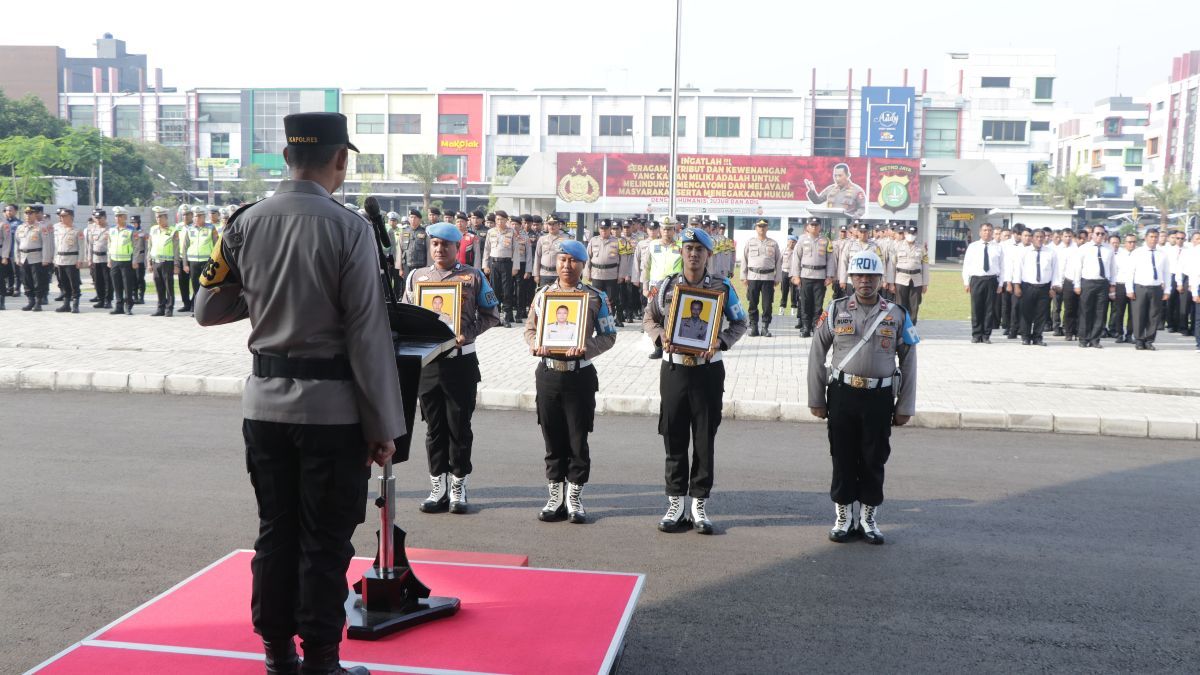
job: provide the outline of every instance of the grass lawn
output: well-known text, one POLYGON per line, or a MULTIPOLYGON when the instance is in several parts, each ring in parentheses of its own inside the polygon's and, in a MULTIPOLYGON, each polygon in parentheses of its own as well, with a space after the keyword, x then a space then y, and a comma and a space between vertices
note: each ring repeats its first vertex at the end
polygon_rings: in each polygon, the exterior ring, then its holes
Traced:
MULTIPOLYGON (((961 273, 957 270, 932 270, 929 292, 924 296, 920 311, 920 318, 931 320, 959 320, 968 321, 970 317, 969 295, 963 291, 961 273)), ((732 282, 740 298, 746 299, 746 288, 735 272, 732 282)), ((778 292, 775 301, 775 307, 779 305, 778 292)), ((826 303, 831 299, 831 295, 826 293, 826 303)))

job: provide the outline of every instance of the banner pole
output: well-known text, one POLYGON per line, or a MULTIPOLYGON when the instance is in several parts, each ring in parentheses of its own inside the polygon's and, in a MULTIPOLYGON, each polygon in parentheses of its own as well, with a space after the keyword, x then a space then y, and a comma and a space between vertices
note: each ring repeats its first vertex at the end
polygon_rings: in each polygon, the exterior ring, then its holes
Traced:
POLYGON ((681 31, 682 0, 676 0, 675 29, 674 74, 672 93, 672 111, 669 128, 671 136, 670 153, 668 209, 668 216, 675 218, 676 212, 677 171, 678 157, 678 127, 680 75, 681 31))

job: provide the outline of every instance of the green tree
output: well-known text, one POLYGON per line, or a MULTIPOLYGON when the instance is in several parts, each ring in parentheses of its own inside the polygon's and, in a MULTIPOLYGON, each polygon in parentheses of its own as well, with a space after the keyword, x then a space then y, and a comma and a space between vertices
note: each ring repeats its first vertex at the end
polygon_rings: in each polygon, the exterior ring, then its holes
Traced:
POLYGON ((267 190, 267 185, 262 176, 260 166, 251 164, 239 169, 239 175, 242 180, 228 184, 232 196, 242 203, 257 201, 265 197, 267 190))
POLYGON ((145 161, 154 192, 168 204, 187 200, 182 195, 176 198, 171 194, 173 190, 182 189, 189 190, 193 187, 191 174, 188 168, 186 154, 182 148, 162 145, 154 142, 135 141, 134 144, 145 161))
POLYGON ((1186 175, 1182 174, 1169 173, 1164 176, 1162 183, 1153 183, 1142 188, 1136 196, 1136 200, 1139 205, 1156 208, 1159 212, 1160 224, 1164 226, 1168 225, 1170 213, 1186 210, 1188 206, 1197 196, 1190 188, 1186 175))
POLYGON ((62 152, 55 140, 40 136, 32 137, 14 136, 0 140, 0 166, 4 166, 6 175, 0 185, 0 200, 19 202, 50 202, 54 196, 53 182, 49 177, 62 163, 62 152))
POLYGON ((8 98, 0 90, 0 138, 19 136, 57 138, 63 135, 69 127, 66 121, 48 111, 41 99, 31 94, 19 99, 8 98))
POLYGON ((154 188, 144 158, 134 143, 124 139, 104 139, 106 157, 104 168, 104 198, 107 205, 126 205, 137 206, 150 203, 154 194, 154 188))
POLYGON ((404 166, 405 172, 415 180, 422 190, 424 212, 427 214, 430 207, 432 190, 437 181, 439 176, 445 173, 443 164, 440 158, 434 155, 422 154, 407 159, 404 166))
POLYGON ((366 200, 372 195, 373 189, 373 182, 370 177, 364 177, 359 186, 359 194, 356 200, 359 208, 365 208, 366 200))
POLYGON ((88 175, 86 197, 83 190, 78 190, 81 200, 85 203, 96 203, 96 177, 101 155, 107 157, 110 153, 109 147, 99 130, 91 127, 71 128, 58 140, 63 153, 64 168, 73 175, 88 175))
POLYGON ((1042 196, 1045 203, 1049 206, 1074 210, 1088 198, 1099 194, 1103 188, 1102 182, 1093 176, 1076 172, 1068 173, 1064 175, 1051 175, 1048 169, 1044 169, 1035 176, 1035 190, 1042 196))
MULTIPOLYGON (((510 157, 503 157, 498 160, 493 185, 507 185, 519 170, 519 167, 514 159, 510 157)), ((489 199, 486 211, 493 211, 498 200, 498 195, 494 194, 489 194, 489 199)))

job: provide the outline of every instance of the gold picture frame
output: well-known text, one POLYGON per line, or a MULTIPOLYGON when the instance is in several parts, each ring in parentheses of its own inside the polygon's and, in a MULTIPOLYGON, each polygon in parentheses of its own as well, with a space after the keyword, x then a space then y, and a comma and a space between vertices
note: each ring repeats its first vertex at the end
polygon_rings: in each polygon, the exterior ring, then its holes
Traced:
POLYGON ((724 314, 726 292, 682 285, 677 285, 673 290, 673 295, 665 326, 664 341, 680 353, 698 356, 710 350, 717 351, 719 344, 720 328, 724 314))
POLYGON ((463 283, 459 281, 421 281, 414 284, 416 295, 416 305, 437 313, 442 321, 452 328, 456 336, 462 334, 461 328, 462 312, 462 291, 463 283), (451 312, 445 311, 449 299, 451 312))
POLYGON ((588 331, 588 312, 589 294, 585 292, 563 291, 547 291, 542 294, 538 312, 537 328, 535 344, 537 348, 546 347, 550 354, 565 354, 570 348, 581 349, 585 347, 588 331))

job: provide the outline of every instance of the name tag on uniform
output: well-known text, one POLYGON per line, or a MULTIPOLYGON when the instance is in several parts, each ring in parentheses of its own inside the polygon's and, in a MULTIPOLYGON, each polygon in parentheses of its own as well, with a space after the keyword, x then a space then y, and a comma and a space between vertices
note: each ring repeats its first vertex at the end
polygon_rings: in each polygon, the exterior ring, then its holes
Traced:
POLYGON ((895 327, 890 328, 885 326, 880 328, 878 332, 879 335, 886 338, 895 338, 895 327))
POLYGON ((833 331, 835 335, 852 335, 856 332, 852 316, 848 314, 841 314, 836 317, 834 323, 833 331))

